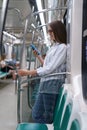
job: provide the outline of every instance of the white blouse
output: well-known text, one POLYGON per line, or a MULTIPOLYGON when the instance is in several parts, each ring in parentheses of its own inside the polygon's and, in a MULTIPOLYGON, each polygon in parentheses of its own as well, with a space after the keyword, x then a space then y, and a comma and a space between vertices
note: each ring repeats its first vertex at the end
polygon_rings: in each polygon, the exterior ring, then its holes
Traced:
MULTIPOLYGON (((66 63, 66 59, 67 47, 63 42, 62 44, 56 43, 57 44, 53 44, 53 45, 48 51, 45 58, 44 62, 43 67, 37 68, 37 72, 39 76, 42 76, 55 73, 65 72, 66 68, 66 64, 65 66, 66 63)), ((45 80, 53 79, 55 79, 59 78, 59 79, 63 77, 63 75, 59 75, 57 76, 53 76, 45 78, 42 78, 43 82, 45 80)))

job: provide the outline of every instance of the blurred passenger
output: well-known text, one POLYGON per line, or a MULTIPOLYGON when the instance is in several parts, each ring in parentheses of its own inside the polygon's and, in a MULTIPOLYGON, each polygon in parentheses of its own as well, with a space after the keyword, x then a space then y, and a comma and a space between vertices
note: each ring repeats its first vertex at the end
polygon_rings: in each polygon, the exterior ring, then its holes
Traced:
POLYGON ((8 71, 13 70, 13 67, 7 64, 5 60, 6 60, 6 55, 4 53, 1 57, 0 66, 0 70, 3 72, 10 72, 8 71))
MULTIPOLYGON (((43 65, 43 66, 38 68, 35 70, 31 70, 21 69, 18 71, 18 75, 21 76, 31 75, 32 76, 37 76, 35 75, 43 76, 56 73, 61 73, 66 71, 66 53, 67 49, 66 44, 66 29, 64 25, 61 21, 54 21, 50 23, 48 27, 48 32, 50 36, 51 42, 52 40, 52 45, 48 51, 45 58, 44 61, 40 55, 38 57, 42 63, 43 65)), ((38 95, 32 110, 32 116, 35 122, 40 123, 52 123, 53 121, 53 116, 56 103, 59 91, 60 88, 65 81, 65 75, 61 74, 63 75, 58 75, 45 77, 41 78, 40 83, 38 95)))
POLYGON ((6 61, 8 65, 14 67, 15 68, 19 66, 19 62, 16 61, 16 56, 13 52, 11 59, 6 61))
POLYGON ((7 63, 9 66, 13 67, 13 69, 10 69, 9 72, 12 76, 14 80, 16 79, 15 70, 18 69, 20 64, 19 61, 17 63, 16 59, 16 55, 13 53, 11 58, 13 59, 8 60, 7 63))

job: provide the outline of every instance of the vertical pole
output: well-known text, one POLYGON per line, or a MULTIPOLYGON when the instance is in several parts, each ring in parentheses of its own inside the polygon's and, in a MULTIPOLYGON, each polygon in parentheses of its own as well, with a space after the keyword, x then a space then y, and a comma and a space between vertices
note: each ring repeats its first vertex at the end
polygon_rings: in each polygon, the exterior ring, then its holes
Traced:
POLYGON ((0 56, 1 56, 3 52, 2 47, 3 33, 3 31, 5 27, 5 25, 7 13, 9 0, 3 0, 2 11, 1 12, 1 16, 0 21, 1 19, 0 30, 0 56))

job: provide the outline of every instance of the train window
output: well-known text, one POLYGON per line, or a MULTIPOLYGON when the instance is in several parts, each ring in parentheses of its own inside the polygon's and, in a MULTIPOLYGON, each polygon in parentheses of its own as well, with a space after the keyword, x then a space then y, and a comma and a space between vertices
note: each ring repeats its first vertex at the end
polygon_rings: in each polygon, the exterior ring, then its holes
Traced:
POLYGON ((31 61, 29 60, 34 61, 35 61, 35 57, 32 50, 30 46, 28 46, 30 45, 26 46, 27 55, 26 59, 27 57, 27 61, 31 61))
POLYGON ((82 20, 83 18, 82 29, 82 82, 83 96, 86 101, 87 99, 87 0, 83 0, 83 16, 82 20))
POLYGON ((16 54, 16 60, 19 61, 20 61, 20 57, 21 47, 19 43, 18 45, 14 45, 13 48, 12 53, 15 54, 16 54))

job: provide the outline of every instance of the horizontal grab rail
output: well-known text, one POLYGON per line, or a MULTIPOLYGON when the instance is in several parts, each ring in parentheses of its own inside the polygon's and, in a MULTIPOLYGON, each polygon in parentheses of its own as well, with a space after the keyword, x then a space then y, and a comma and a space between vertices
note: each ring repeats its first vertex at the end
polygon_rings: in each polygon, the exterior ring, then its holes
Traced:
MULTIPOLYGON (((20 84, 27 83, 25 82, 31 81, 35 79, 45 78, 51 76, 49 77, 53 76, 62 75, 67 75, 65 74, 71 75, 71 73, 69 72, 61 72, 59 73, 55 73, 47 75, 41 76, 34 76, 36 77, 27 76, 30 77, 26 80, 20 82, 20 84)), ((21 77, 20 75, 19 79, 21 77)))

